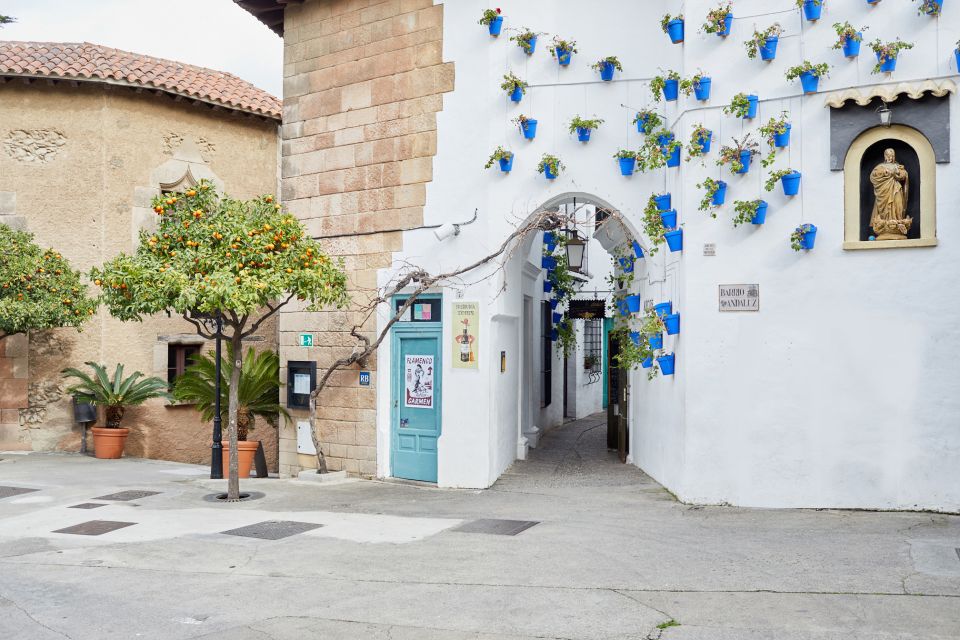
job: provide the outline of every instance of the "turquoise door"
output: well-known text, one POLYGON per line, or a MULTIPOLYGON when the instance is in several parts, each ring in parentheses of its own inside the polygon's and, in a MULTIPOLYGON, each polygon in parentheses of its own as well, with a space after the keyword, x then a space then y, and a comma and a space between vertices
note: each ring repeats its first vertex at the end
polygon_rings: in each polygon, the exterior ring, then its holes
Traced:
POLYGON ((441 327, 438 323, 404 323, 394 327, 392 339, 392 399, 391 453, 392 469, 391 474, 395 477, 437 483, 438 450, 437 445, 441 430, 441 380, 442 376, 441 327))

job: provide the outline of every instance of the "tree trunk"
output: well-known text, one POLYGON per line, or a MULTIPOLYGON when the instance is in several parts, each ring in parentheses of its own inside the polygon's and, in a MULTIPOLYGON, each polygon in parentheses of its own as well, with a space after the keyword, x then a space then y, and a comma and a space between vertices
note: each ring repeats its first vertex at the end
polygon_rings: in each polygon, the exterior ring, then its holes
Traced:
POLYGON ((240 378, 242 370, 242 341, 240 329, 235 329, 231 339, 232 351, 234 360, 230 378, 228 402, 228 437, 229 457, 228 480, 227 501, 236 501, 240 500, 238 465, 238 399, 240 378))

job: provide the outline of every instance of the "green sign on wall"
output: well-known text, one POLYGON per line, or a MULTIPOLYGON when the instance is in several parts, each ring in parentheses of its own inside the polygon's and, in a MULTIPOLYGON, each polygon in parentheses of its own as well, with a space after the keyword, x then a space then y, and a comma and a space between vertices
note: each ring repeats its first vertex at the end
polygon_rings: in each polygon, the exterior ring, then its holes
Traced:
POLYGON ((298 346, 305 347, 312 347, 314 343, 312 334, 299 334, 298 339, 298 346))

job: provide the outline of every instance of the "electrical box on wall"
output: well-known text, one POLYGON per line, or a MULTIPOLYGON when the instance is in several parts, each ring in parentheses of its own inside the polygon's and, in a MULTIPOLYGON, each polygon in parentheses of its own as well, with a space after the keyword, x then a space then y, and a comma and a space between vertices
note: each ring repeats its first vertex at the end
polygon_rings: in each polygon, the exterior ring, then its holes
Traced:
POLYGON ((308 408, 310 394, 316 387, 316 362, 310 361, 288 361, 287 366, 288 371, 287 390, 287 408, 308 408))

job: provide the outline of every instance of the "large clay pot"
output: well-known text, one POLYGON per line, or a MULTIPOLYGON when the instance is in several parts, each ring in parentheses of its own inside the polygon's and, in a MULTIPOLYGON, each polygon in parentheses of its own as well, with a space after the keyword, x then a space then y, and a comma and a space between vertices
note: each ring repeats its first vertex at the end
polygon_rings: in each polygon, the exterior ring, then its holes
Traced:
MULTIPOLYGON (((251 469, 256 451, 260 441, 238 441, 238 473, 240 478, 249 478, 251 469)), ((226 479, 229 474, 229 447, 228 442, 224 439, 222 457, 223 455, 223 475, 226 479)))
POLYGON ((126 440, 130 430, 126 428, 114 428, 92 427, 94 443, 95 457, 101 459, 117 459, 122 457, 126 440))

